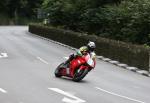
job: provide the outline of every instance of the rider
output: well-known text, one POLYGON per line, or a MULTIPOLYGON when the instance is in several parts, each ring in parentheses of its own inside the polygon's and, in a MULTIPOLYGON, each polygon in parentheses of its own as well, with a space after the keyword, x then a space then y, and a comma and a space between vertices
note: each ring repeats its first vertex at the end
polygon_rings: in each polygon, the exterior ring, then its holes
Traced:
POLYGON ((68 57, 70 58, 64 63, 66 64, 70 62, 72 60, 77 56, 83 56, 87 54, 88 52, 90 54, 93 60, 96 58, 96 55, 94 51, 96 47, 95 43, 91 41, 89 41, 87 45, 88 46, 83 46, 78 49, 76 53, 76 55, 72 54, 68 57))

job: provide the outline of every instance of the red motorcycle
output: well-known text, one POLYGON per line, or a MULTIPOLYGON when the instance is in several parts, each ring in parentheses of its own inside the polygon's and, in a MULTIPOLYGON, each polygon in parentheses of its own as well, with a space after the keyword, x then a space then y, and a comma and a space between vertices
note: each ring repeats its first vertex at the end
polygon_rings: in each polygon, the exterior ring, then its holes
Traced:
POLYGON ((70 63, 64 64, 66 63, 62 63, 56 68, 55 72, 55 76, 58 77, 64 76, 72 78, 73 81, 78 82, 82 80, 88 73, 92 69, 95 67, 96 63, 96 61, 92 59, 89 53, 85 54, 87 55, 80 57, 82 56, 76 56, 70 63))

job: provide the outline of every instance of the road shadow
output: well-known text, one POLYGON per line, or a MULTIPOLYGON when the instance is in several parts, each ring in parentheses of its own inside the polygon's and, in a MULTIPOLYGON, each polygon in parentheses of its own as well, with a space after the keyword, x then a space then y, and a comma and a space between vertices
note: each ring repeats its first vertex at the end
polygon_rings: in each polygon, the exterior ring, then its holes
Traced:
POLYGON ((60 77, 62 78, 53 77, 55 78, 66 82, 79 83, 85 84, 90 83, 89 81, 84 79, 78 82, 72 81, 72 79, 68 77, 60 77))

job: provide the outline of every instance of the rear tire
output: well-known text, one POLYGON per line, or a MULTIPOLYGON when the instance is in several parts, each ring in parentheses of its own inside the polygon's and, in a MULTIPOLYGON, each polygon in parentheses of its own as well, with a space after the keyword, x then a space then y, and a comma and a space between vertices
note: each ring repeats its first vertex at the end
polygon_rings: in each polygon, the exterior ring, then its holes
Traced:
POLYGON ((89 70, 88 69, 82 70, 81 69, 78 73, 79 68, 78 70, 76 70, 75 74, 72 80, 76 82, 79 82, 80 81, 88 74, 89 70))
POLYGON ((61 63, 56 69, 54 75, 55 73, 55 77, 61 77, 62 76, 60 72, 60 71, 62 68, 64 64, 65 63, 61 63))

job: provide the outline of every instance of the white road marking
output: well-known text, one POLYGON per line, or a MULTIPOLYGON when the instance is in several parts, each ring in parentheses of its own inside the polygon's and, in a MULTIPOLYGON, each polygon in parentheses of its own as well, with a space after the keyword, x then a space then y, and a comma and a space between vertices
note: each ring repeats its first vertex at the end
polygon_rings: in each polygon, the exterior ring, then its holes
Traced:
POLYGON ((0 58, 4 58, 8 57, 7 53, 0 53, 0 58))
POLYGON ((50 64, 48 62, 43 59, 39 57, 36 58, 38 59, 42 62, 46 64, 50 64))
POLYGON ((126 96, 121 95, 111 92, 108 91, 100 88, 98 87, 94 87, 99 90, 107 93, 113 95, 123 98, 133 101, 140 103, 145 103, 145 102, 138 100, 130 98, 126 96))
POLYGON ((50 90, 54 91, 63 95, 67 96, 68 97, 64 97, 62 100, 63 102, 68 103, 82 103, 86 102, 86 101, 79 98, 69 93, 64 91, 57 88, 47 88, 50 90), (66 98, 69 97, 73 99, 66 98))
POLYGON ((0 92, 5 93, 7 93, 7 91, 1 88, 0 87, 0 92))

